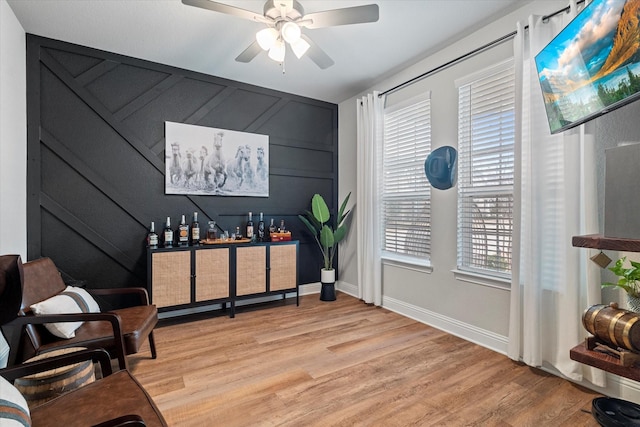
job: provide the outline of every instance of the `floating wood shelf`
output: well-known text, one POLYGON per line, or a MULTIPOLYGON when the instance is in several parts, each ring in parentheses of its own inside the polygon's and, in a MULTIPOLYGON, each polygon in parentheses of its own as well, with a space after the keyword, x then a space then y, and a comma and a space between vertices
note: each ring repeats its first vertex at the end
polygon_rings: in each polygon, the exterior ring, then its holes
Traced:
MULTIPOLYGON (((640 365, 626 366, 622 366, 619 358, 596 350, 589 350, 584 342, 570 350, 570 358, 574 360, 636 381, 640 381, 640 365)), ((631 252, 640 252, 640 239, 630 239, 606 237, 600 234, 572 236, 572 245, 576 247, 611 250, 631 252)))
POLYGON ((572 245, 575 247, 612 250, 632 252, 640 252, 640 239, 630 239, 606 237, 600 234, 591 234, 593 235, 573 236, 572 239, 572 245))
POLYGON ((570 359, 598 368, 611 373, 637 381, 640 381, 640 366, 636 365, 630 366, 622 366, 618 357, 609 354, 595 350, 590 350, 586 347, 585 343, 581 343, 570 350, 570 359))

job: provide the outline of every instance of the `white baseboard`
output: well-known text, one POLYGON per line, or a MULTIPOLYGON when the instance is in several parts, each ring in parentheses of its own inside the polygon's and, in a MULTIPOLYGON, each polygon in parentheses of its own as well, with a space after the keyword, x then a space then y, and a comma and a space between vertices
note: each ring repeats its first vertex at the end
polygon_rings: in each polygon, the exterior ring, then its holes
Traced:
POLYGON ((315 294, 320 293, 321 287, 321 286, 320 282, 316 282, 314 283, 310 283, 301 285, 300 284, 298 289, 299 291, 299 295, 304 295, 315 294))
POLYGON ((605 395, 631 401, 640 404, 640 383, 607 372, 606 377, 607 388, 591 387, 587 384, 586 387, 591 388, 605 395))
MULTIPOLYGON (((444 331, 492 350, 506 355, 507 347, 507 337, 499 335, 494 333, 440 314, 407 303, 393 298, 383 296, 382 307, 399 314, 444 331)), ((358 296, 358 287, 350 283, 338 280, 336 289, 357 298, 358 296)))
MULTIPOLYGON (((358 297, 358 290, 357 286, 343 281, 336 281, 336 290, 350 295, 356 298, 358 297)), ((320 293, 321 287, 321 282, 316 282, 314 283, 310 283, 299 286, 299 291, 300 295, 304 295, 315 294, 320 293)))
POLYGON ((407 303, 393 298, 383 296, 382 306, 387 309, 438 329, 505 355, 507 351, 507 337, 497 334, 440 314, 407 303))
POLYGON ((338 281, 337 284, 337 290, 350 295, 356 298, 358 298, 358 287, 355 285, 342 281, 338 281))

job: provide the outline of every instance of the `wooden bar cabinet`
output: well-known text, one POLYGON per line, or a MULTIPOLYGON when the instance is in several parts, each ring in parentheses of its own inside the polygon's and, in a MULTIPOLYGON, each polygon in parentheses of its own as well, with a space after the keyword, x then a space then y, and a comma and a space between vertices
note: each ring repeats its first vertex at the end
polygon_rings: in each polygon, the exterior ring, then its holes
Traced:
POLYGON ((299 290, 297 265, 299 241, 283 241, 281 242, 239 243, 228 242, 219 244, 182 247, 147 249, 147 289, 152 303, 156 305, 160 312, 174 311, 207 305, 220 304, 225 308, 228 303, 230 307, 229 315, 234 318, 236 301, 240 300, 280 294, 284 299, 287 293, 296 292, 296 304, 299 304, 299 290))

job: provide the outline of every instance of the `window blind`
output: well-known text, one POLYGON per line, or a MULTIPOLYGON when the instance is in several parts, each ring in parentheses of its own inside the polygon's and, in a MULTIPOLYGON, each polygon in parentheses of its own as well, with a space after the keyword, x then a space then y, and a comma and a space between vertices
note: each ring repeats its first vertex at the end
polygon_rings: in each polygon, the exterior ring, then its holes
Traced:
POLYGON ((431 230, 430 217, 430 187, 424 173, 424 162, 430 150, 431 127, 430 118, 430 96, 426 95, 411 100, 403 105, 385 110, 384 127, 384 140, 382 156, 382 178, 381 213, 383 233, 383 250, 399 255, 429 259, 431 230))
POLYGON ((504 277, 510 277, 512 254, 515 118, 515 79, 512 61, 497 66, 459 87, 459 128, 458 201, 458 230, 457 237, 458 269, 504 277))

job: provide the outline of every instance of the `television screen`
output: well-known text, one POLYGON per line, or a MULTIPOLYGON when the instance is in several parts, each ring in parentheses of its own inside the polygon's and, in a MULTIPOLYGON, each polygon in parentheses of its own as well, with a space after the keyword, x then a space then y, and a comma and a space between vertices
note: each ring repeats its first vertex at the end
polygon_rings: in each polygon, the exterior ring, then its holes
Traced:
POLYGON ((560 132, 585 122, 634 100, 640 96, 640 0, 592 0, 535 58, 536 65, 551 133, 560 132))

